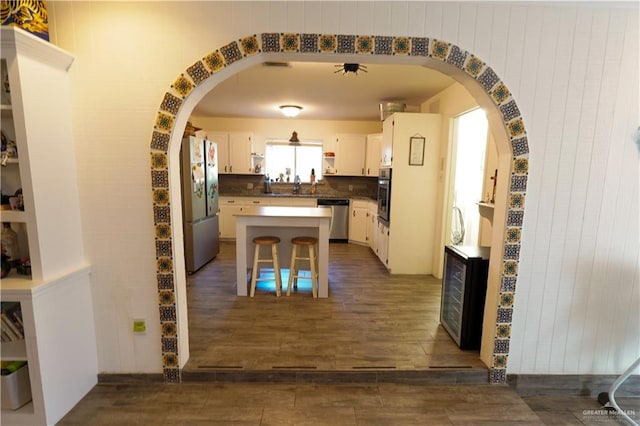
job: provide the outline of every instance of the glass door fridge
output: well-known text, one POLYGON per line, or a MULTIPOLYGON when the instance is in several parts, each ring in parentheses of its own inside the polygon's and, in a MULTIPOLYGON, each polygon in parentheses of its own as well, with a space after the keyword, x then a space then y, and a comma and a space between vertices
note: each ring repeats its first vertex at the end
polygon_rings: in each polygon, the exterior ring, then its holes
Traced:
POLYGON ((461 349, 479 349, 481 340, 483 318, 487 284, 487 279, 490 247, 461 246, 445 246, 444 272, 443 276, 440 321, 442 325, 461 349))

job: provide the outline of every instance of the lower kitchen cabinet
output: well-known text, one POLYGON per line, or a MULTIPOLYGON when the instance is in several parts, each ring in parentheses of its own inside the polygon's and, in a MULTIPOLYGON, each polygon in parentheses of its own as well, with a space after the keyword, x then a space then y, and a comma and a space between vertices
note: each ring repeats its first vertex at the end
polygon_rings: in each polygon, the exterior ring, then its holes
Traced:
POLYGON ((389 227, 383 222, 377 219, 377 232, 376 249, 376 253, 381 262, 388 268, 388 256, 389 234, 389 227))
POLYGON ((349 241, 351 242, 363 244, 368 244, 367 239, 368 206, 368 202, 364 200, 356 200, 352 199, 350 203, 349 222, 349 241))
POLYGON ((369 201, 367 209, 367 214, 366 235, 368 244, 371 249, 375 252, 377 243, 377 202, 373 201, 369 201))

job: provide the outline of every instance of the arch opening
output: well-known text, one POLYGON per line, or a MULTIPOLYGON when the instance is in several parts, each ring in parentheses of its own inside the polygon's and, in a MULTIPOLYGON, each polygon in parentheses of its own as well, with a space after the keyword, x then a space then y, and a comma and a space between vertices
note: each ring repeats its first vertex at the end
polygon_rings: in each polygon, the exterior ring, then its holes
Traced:
POLYGON ((360 62, 364 53, 368 62, 421 65, 440 71, 462 84, 485 111, 496 143, 499 170, 504 171, 498 176, 485 314, 480 357, 489 367, 489 383, 505 383, 511 325, 517 277, 528 168, 528 145, 525 126, 516 102, 506 86, 489 66, 473 54, 445 41, 420 37, 354 36, 309 34, 264 33, 247 37, 223 46, 188 67, 170 86, 164 96, 157 113, 150 146, 156 257, 156 271, 161 329, 163 372, 165 381, 171 383, 180 382, 180 372, 189 357, 186 294, 186 272, 184 268, 179 156, 182 134, 191 113, 200 100, 221 81, 251 66, 267 61, 360 62))

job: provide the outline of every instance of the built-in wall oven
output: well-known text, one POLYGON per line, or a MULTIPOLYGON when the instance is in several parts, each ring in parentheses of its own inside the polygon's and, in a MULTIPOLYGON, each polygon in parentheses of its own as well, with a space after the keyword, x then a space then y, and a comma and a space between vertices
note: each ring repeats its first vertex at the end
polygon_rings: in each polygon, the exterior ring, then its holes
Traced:
POLYGON ((390 219, 390 208, 391 186, 391 176, 392 168, 381 168, 379 172, 378 185, 378 215, 379 219, 388 224, 390 219))

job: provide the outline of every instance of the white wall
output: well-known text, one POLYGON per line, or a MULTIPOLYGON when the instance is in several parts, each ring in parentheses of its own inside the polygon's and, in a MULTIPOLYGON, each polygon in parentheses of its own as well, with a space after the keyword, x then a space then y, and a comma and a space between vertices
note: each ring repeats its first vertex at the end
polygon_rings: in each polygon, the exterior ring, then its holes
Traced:
POLYGON ((85 248, 93 267, 93 286, 101 372, 161 372, 161 367, 149 168, 149 143, 155 115, 167 87, 193 62, 230 41, 261 32, 296 32, 425 36, 453 42, 487 62, 510 89, 524 116, 531 151, 526 210, 508 370, 512 373, 619 373, 640 354, 638 211, 638 156, 631 137, 638 125, 638 7, 636 3, 614 4, 571 3, 559 6, 523 3, 381 2, 48 2, 51 41, 74 54, 77 59, 71 71, 74 119, 85 248), (146 317, 148 334, 134 337, 130 330, 133 317, 146 317))

